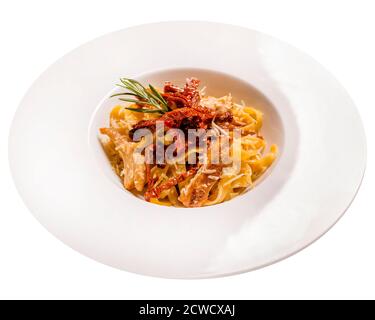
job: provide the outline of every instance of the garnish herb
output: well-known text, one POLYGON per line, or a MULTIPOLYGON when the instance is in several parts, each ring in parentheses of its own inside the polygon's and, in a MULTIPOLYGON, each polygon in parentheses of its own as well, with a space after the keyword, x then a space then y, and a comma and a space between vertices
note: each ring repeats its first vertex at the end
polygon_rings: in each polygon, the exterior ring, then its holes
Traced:
POLYGON ((125 78, 120 78, 121 84, 116 85, 128 90, 128 92, 114 94, 110 97, 121 96, 131 96, 137 99, 127 98, 119 98, 119 100, 129 102, 135 103, 141 105, 146 105, 155 107, 157 109, 140 108, 140 109, 128 107, 126 109, 137 112, 148 113, 160 113, 162 114, 169 111, 168 103, 166 101, 161 95, 153 86, 149 84, 149 88, 145 88, 142 84, 137 81, 133 79, 125 78))

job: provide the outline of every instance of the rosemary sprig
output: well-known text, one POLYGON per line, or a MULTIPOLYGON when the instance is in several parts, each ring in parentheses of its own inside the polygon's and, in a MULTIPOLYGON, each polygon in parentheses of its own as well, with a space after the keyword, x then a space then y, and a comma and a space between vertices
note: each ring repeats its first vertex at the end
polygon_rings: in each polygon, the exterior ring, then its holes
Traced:
POLYGON ((126 98, 119 98, 119 100, 129 102, 135 103, 141 105, 147 105, 155 107, 157 109, 149 109, 145 108, 139 109, 127 107, 125 108, 136 112, 151 113, 164 113, 169 111, 168 103, 166 101, 161 95, 153 86, 149 84, 149 88, 147 89, 140 83, 134 79, 124 78, 120 78, 121 84, 116 85, 128 90, 128 92, 114 94, 110 97, 121 96, 132 96, 138 99, 126 98))

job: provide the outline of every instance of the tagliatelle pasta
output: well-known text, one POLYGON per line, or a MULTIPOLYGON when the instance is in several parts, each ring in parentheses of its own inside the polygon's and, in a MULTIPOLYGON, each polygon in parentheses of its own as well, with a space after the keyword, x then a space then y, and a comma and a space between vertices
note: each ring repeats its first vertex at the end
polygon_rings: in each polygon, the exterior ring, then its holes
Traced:
POLYGON ((147 89, 137 81, 129 79, 121 79, 121 86, 128 91, 114 95, 126 103, 114 107, 110 114, 109 126, 101 129, 103 147, 114 170, 121 179, 125 188, 148 201, 160 205, 194 207, 213 205, 229 200, 252 187, 254 182, 270 167, 277 155, 277 146, 272 144, 267 152, 266 142, 260 133, 263 121, 263 114, 258 110, 244 104, 234 103, 230 94, 222 97, 205 96, 204 92, 198 90, 199 80, 190 78, 183 89, 166 82, 163 92, 149 85, 147 89))

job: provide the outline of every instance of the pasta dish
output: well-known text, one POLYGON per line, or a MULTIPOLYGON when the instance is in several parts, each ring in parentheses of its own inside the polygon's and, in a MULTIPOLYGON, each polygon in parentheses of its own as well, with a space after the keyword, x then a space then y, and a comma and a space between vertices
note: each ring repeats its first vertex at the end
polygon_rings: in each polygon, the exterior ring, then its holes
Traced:
POLYGON ((220 97, 209 96, 205 94, 205 88, 199 89, 200 81, 195 78, 188 78, 183 88, 166 81, 163 90, 156 88, 151 85, 145 86, 133 79, 121 78, 120 86, 124 91, 111 95, 122 102, 111 109, 108 127, 100 128, 102 145, 114 171, 118 175, 126 189, 149 202, 161 205, 184 207, 197 207, 213 205, 229 200, 251 188, 256 180, 270 167, 277 155, 277 145, 272 145, 266 149, 266 142, 260 133, 264 115, 258 110, 243 103, 236 103, 230 94, 220 97))

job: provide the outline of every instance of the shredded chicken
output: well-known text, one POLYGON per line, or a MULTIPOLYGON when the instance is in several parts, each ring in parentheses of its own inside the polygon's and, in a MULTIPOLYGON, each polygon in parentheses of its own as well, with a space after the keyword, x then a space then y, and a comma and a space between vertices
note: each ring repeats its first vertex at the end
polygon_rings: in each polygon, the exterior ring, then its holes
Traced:
POLYGON ((169 189, 185 180, 196 173, 197 169, 193 168, 188 171, 180 174, 176 176, 169 179, 165 182, 159 186, 155 187, 152 188, 145 193, 145 198, 148 202, 151 198, 159 198, 161 193, 164 191, 169 189))
POLYGON ((107 135, 114 144, 122 159, 124 167, 122 172, 123 180, 124 187, 128 190, 135 188, 139 191, 143 190, 146 180, 146 172, 145 163, 141 161, 135 161, 134 152, 137 146, 137 143, 129 141, 114 128, 101 128, 101 133, 107 135))
POLYGON ((219 178, 222 170, 222 166, 220 165, 208 164, 205 169, 203 166, 191 180, 186 187, 182 189, 180 196, 178 199, 182 202, 184 206, 189 207, 199 207, 208 199, 209 193, 212 188, 215 184, 219 178))

